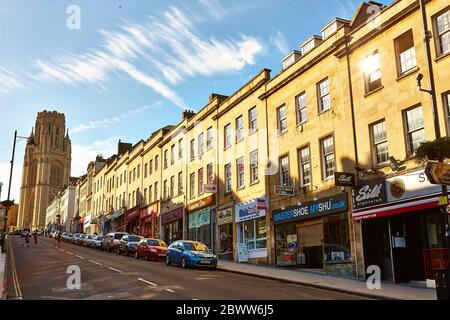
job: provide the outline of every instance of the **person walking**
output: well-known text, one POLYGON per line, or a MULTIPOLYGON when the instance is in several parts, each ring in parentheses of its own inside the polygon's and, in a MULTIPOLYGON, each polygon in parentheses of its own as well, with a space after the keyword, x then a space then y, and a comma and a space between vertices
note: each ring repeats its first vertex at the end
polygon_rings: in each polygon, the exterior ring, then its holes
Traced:
POLYGON ((34 245, 37 246, 38 240, 38 234, 37 229, 34 233, 34 245))
POLYGON ((29 247, 30 246, 29 242, 30 244, 30 236, 28 231, 25 235, 25 243, 26 247, 29 247))
POLYGON ((57 238, 58 242, 58 247, 61 248, 62 237, 61 236, 61 232, 58 232, 57 238))

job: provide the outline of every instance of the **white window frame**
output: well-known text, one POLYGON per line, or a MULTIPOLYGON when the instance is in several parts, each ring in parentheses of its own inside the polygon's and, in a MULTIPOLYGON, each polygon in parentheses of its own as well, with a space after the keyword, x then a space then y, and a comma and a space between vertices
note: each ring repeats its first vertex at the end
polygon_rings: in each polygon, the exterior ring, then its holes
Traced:
POLYGON ((311 157, 310 146, 308 145, 303 147, 299 149, 298 153, 300 169, 300 175, 301 185, 302 187, 306 186, 311 185, 312 178, 311 161, 311 157), (306 173, 306 167, 309 166, 309 174, 307 178, 309 179, 309 182, 305 182, 306 178, 305 171, 306 173), (306 161, 305 162, 302 152, 307 149, 308 157, 306 161))
POLYGON ((277 117, 277 125, 278 131, 280 134, 286 132, 288 127, 287 124, 287 118, 286 109, 286 105, 281 105, 283 106, 278 107, 276 111, 277 117), (281 110, 283 110, 283 115, 281 114, 281 110))
POLYGON ((307 107, 306 102, 306 92, 304 91, 295 98, 296 103, 297 119, 297 124, 300 124, 305 122, 306 120, 307 122, 307 115, 306 111, 307 107))
POLYGON ((249 120, 249 134, 251 134, 257 131, 257 111, 256 106, 248 110, 249 120))
POLYGON ((235 119, 236 129, 236 143, 242 141, 244 138, 244 120, 242 115, 235 119))
POLYGON ((336 172, 336 160, 335 153, 334 140, 333 135, 331 135, 321 139, 320 145, 321 149, 322 163, 322 168, 323 180, 326 180, 334 177, 334 173, 336 172), (328 152, 325 152, 325 144, 327 141, 331 141, 332 147, 332 151, 328 152), (333 165, 332 169, 327 169, 327 165, 329 157, 332 157, 333 161, 333 165), (330 170, 330 172, 326 171, 330 170))
POLYGON ((439 56, 450 52, 450 9, 448 9, 444 12, 443 12, 437 16, 436 15, 435 21, 436 27, 437 39, 439 51, 439 56), (444 21, 443 22, 443 28, 444 29, 440 30, 439 25, 439 20, 441 17, 444 21), (445 43, 443 41, 443 39, 445 39, 445 43))
POLYGON ((232 142, 231 131, 231 124, 226 124, 224 128, 224 148, 226 149, 230 147, 231 147, 232 142))
POLYGON ((250 153, 250 158, 249 156, 250 162, 250 183, 256 183, 258 180, 259 182, 259 174, 258 169, 259 171, 258 162, 258 149, 255 150, 251 152, 250 153))
POLYGON ((319 113, 321 113, 331 109, 331 101, 329 83, 329 78, 327 77, 317 83, 318 98, 319 106, 319 113))
POLYGON ((232 191, 232 178, 231 163, 229 163, 224 166, 225 185, 225 192, 228 193, 232 191))
POLYGON ((236 161, 236 168, 237 176, 236 174, 237 182, 237 189, 240 189, 245 187, 245 164, 244 157, 239 157, 236 161))
MULTIPOLYGON (((422 133, 423 138, 421 142, 425 142, 426 141, 424 124, 423 110, 423 106, 419 105, 408 109, 404 111, 404 116, 406 135, 407 146, 407 150, 408 156, 413 156, 416 152, 414 148, 412 137, 414 134, 421 131, 422 133), (420 109, 421 111, 421 126, 416 127, 414 128, 410 128, 410 124, 408 120, 408 115, 411 111, 415 110, 419 110, 420 109)), ((420 142, 417 144, 420 145, 420 142)))
POLYGON ((285 155, 279 158, 279 178, 280 186, 289 186, 290 184, 290 178, 289 155, 285 155), (283 169, 284 165, 282 161, 287 160, 287 162, 285 166, 285 169, 283 169))
POLYGON ((386 123, 385 119, 384 119, 370 125, 370 130, 372 142, 372 151, 375 164, 378 165, 385 163, 389 160, 388 140, 387 137, 386 123), (379 146, 386 144, 387 153, 386 160, 382 161, 380 161, 381 156, 380 158, 379 146), (385 135, 384 139, 378 140, 377 139, 375 129, 380 127, 378 126, 384 126, 384 135, 385 135))

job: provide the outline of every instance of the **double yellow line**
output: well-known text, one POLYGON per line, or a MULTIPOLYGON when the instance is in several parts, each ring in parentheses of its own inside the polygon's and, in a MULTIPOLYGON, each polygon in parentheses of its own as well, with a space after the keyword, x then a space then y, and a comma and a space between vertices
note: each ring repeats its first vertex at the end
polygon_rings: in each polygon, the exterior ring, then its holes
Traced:
POLYGON ((20 285, 18 279, 17 272, 15 264, 15 259, 12 244, 11 245, 12 240, 9 238, 8 238, 10 254, 11 268, 14 286, 14 288, 16 295, 15 299, 22 299, 22 293, 20 287, 20 285))

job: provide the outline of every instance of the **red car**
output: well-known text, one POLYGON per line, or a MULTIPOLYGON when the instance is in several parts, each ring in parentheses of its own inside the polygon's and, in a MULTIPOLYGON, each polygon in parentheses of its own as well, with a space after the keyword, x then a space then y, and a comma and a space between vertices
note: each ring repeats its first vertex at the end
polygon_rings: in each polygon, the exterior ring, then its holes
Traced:
POLYGON ((135 253, 135 258, 138 259, 141 257, 145 257, 146 260, 165 260, 167 253, 168 247, 166 243, 162 240, 156 239, 142 239, 138 244, 135 253))

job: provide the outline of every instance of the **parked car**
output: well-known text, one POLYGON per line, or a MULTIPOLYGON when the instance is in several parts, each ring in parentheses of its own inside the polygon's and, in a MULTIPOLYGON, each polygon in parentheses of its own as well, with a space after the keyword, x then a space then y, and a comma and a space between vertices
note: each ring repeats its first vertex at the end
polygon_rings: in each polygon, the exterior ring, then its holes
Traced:
POLYGON ((77 239, 76 244, 80 246, 82 246, 85 238, 86 238, 86 234, 80 234, 78 238, 77 239))
POLYGON ((117 249, 120 239, 124 236, 128 234, 129 233, 123 232, 112 232, 107 234, 102 240, 102 242, 101 249, 110 252, 113 250, 117 249))
POLYGON ((75 233, 72 238, 71 242, 74 244, 76 244, 80 235, 82 234, 80 233, 75 233))
POLYGON ((63 239, 67 242, 72 242, 73 237, 73 233, 68 233, 65 239, 63 239))
POLYGON ((62 232, 61 235, 62 240, 64 241, 65 240, 67 235, 68 235, 68 232, 62 232))
POLYGON ((82 245, 86 247, 90 247, 92 244, 94 237, 93 235, 87 235, 83 241, 82 245))
POLYGON ((184 268, 193 267, 202 267, 217 268, 217 259, 216 255, 209 251, 209 250, 205 244, 194 241, 180 240, 174 242, 169 246, 166 258, 166 264, 168 265, 175 264, 180 265, 184 268))
POLYGON ((96 236, 93 240, 91 247, 92 248, 96 249, 100 249, 101 247, 102 239, 105 237, 101 236, 96 236))
POLYGON ((138 244, 135 253, 135 258, 138 259, 141 257, 145 257, 146 260, 165 260, 167 255, 168 246, 163 240, 157 239, 142 239, 138 244))
POLYGON ((117 254, 119 255, 123 252, 127 256, 131 255, 129 254, 134 254, 136 250, 138 244, 142 238, 142 237, 135 235, 125 235, 120 239, 119 244, 117 248, 117 254))

